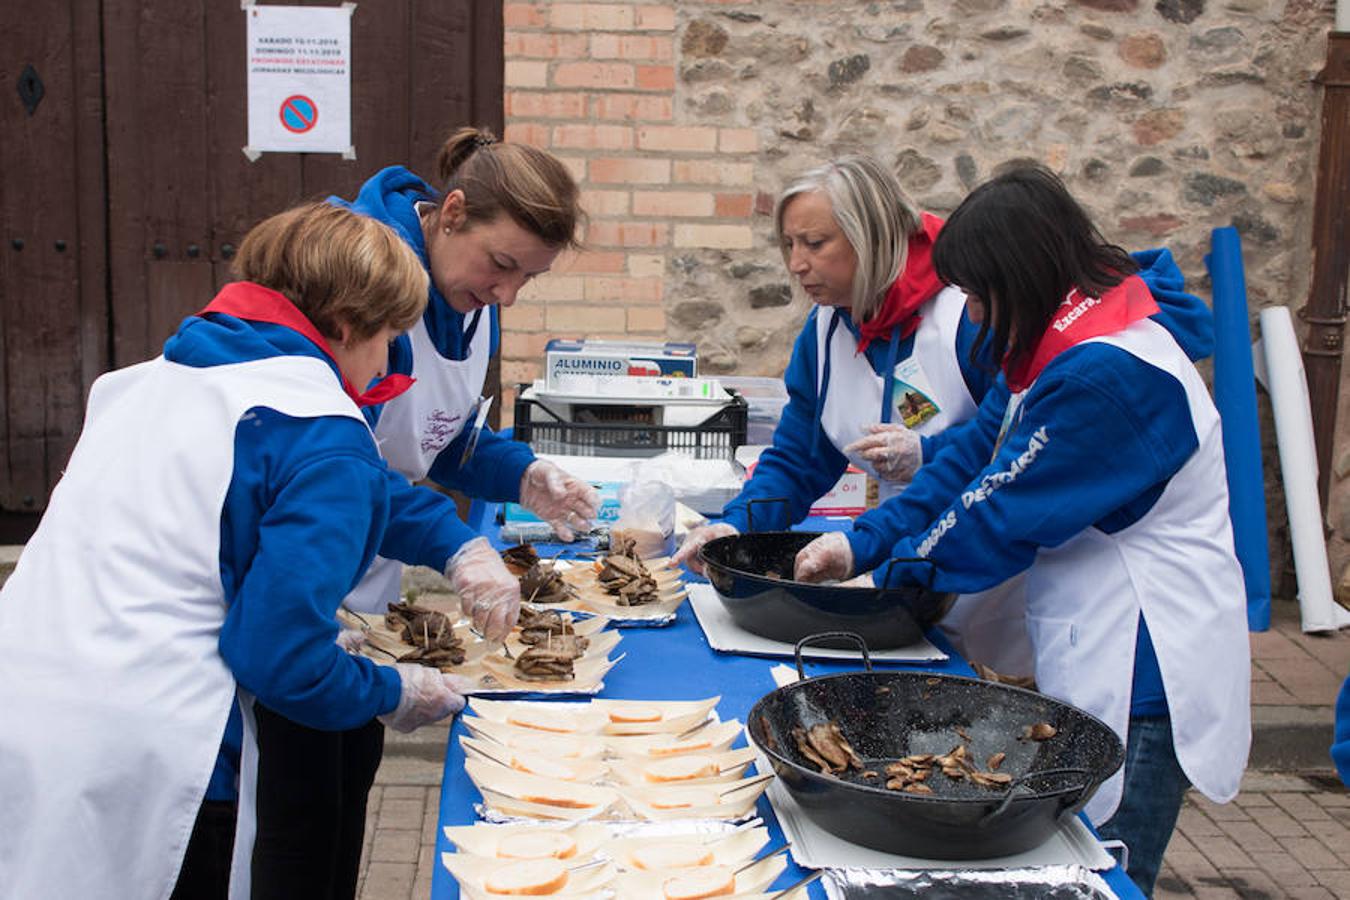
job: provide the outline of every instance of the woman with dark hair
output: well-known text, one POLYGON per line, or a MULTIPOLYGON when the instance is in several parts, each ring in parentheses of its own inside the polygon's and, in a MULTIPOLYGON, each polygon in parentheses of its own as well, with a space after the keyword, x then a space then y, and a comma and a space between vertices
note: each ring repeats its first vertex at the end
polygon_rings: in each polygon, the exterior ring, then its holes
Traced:
POLYGON ((998 427, 965 427, 900 497, 859 518, 852 533, 825 535, 800 551, 796 575, 805 581, 848 577, 895 556, 932 562, 895 565, 889 584, 925 584, 934 568, 936 590, 977 592, 1026 571, 1027 631, 1032 643, 1038 688, 1103 718, 1127 743, 1126 765, 1095 794, 1086 811, 1104 836, 1119 838, 1130 847, 1129 874, 1150 894, 1186 789, 1192 785, 1218 803, 1236 796, 1250 743, 1249 662, 1242 576, 1233 550, 1219 418, 1204 383, 1172 333, 1149 318, 1159 310, 1128 254, 1106 242, 1058 178, 1040 167, 1010 170, 974 190, 949 219, 934 247, 934 265, 941 279, 964 290, 1003 371, 986 404, 1003 404, 998 427))

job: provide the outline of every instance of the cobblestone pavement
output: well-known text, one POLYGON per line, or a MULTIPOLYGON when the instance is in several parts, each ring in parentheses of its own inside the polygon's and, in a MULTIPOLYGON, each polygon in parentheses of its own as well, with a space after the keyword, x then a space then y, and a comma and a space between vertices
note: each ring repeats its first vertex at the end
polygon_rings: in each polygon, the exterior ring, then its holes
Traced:
POLYGON ((1270 898, 1350 898, 1350 795, 1330 774, 1305 777, 1266 773, 1248 773, 1236 802, 1219 806, 1192 792, 1189 796, 1166 854, 1155 897, 1241 898, 1255 900, 1270 898))
POLYGON ((386 757, 369 798, 365 844, 357 900, 426 900, 430 898, 442 763, 392 755, 386 757))

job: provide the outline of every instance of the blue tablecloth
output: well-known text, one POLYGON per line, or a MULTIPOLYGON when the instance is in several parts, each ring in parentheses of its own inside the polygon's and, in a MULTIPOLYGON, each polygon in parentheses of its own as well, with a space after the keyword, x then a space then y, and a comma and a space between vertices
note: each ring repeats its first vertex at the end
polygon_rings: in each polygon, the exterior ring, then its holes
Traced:
MULTIPOLYGON (((675 622, 664 628, 625 628, 618 650, 627 656, 606 675, 602 697, 648 700, 689 700, 721 695, 716 711, 723 720, 735 718, 744 722, 753 703, 776 687, 768 670, 779 661, 715 652, 708 644, 687 602, 680 608, 675 622)), ((448 825, 466 825, 478 821, 473 807, 481 798, 463 770, 463 753, 457 738, 465 732, 461 721, 454 722, 444 767, 431 897, 435 900, 450 900, 459 896, 457 884, 440 863, 441 853, 454 850, 441 829, 448 825)), ((912 666, 879 663, 877 668, 909 668, 960 675, 973 675, 973 670, 957 655, 940 633, 933 631, 927 637, 951 657, 948 661, 912 666)), ((483 533, 496 536, 493 507, 476 504, 469 521, 483 533)), ((1118 866, 1105 877, 1120 898, 1142 897, 1118 866)), ((760 797, 757 810, 769 829, 772 847, 782 842, 782 831, 766 798, 760 797)), ((856 670, 858 663, 814 661, 807 664, 808 674, 856 670)), ((808 873, 789 861, 789 866, 774 885, 783 889, 808 873)), ((832 521, 810 522, 813 530, 827 530, 838 525, 832 521)), ((819 882, 809 889, 812 898, 825 897, 819 882)), ((550 554, 548 545, 538 545, 542 556, 550 554)), ((555 553, 566 549, 565 545, 556 545, 555 553)))

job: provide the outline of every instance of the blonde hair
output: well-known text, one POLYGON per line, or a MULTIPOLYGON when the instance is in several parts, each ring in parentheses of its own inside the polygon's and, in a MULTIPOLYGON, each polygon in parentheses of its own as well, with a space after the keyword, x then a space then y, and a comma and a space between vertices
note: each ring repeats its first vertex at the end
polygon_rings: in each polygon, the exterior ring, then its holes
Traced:
POLYGON ((467 221, 470 225, 491 222, 502 212, 551 248, 578 247, 577 229, 584 216, 580 206, 578 186, 563 163, 547 152, 525 144, 499 142, 486 128, 462 127, 453 132, 442 147, 437 166, 443 194, 459 189, 464 193, 467 221))
POLYGON ((922 226, 919 211, 905 193, 894 173, 872 157, 861 155, 846 155, 809 170, 794 181, 783 191, 775 207, 775 232, 786 264, 789 260, 783 233, 783 213, 790 200, 800 194, 821 190, 830 202, 833 216, 857 256, 857 268, 853 277, 851 313, 856 322, 867 321, 876 313, 889 288, 903 269, 907 257, 908 239, 922 226))
POLYGON ((239 278, 282 292, 325 337, 336 337, 345 323, 356 341, 372 337, 387 326, 400 331, 410 328, 422 315, 428 299, 428 276, 416 254, 392 229, 376 220, 327 203, 311 201, 258 222, 243 238, 232 268, 239 278))

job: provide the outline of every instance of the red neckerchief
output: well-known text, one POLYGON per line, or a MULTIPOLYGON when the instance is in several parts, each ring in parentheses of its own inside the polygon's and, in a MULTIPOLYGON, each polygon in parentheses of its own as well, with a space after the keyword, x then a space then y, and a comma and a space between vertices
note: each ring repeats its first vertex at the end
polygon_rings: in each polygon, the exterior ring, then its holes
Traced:
POLYGON ((935 274, 931 260, 933 243, 944 222, 939 218, 926 212, 921 214, 921 228, 908 239, 907 257, 904 269, 889 289, 873 319, 859 324, 858 354, 864 352, 872 340, 879 338, 889 338, 897 325, 901 325, 900 340, 906 338, 916 330, 921 320, 916 311, 944 286, 935 274))
MULTIPOLYGON (((308 338, 330 359, 337 363, 328 342, 311 323, 283 294, 251 282, 235 282, 226 285, 207 306, 196 314, 219 313, 254 322, 262 322, 284 326, 308 338)), ((364 393, 358 393, 339 371, 343 390, 359 408, 384 403, 407 390, 416 380, 407 375, 393 374, 386 376, 364 393)))
POLYGON ((1072 290, 1061 304, 1026 363, 1013 364, 1005 361, 1004 369, 1010 390, 1016 394, 1034 382, 1042 370, 1060 353, 1086 340, 1119 332, 1135 322, 1156 314, 1159 309, 1148 287, 1141 278, 1132 274, 1097 298, 1087 296, 1077 289, 1072 290))

